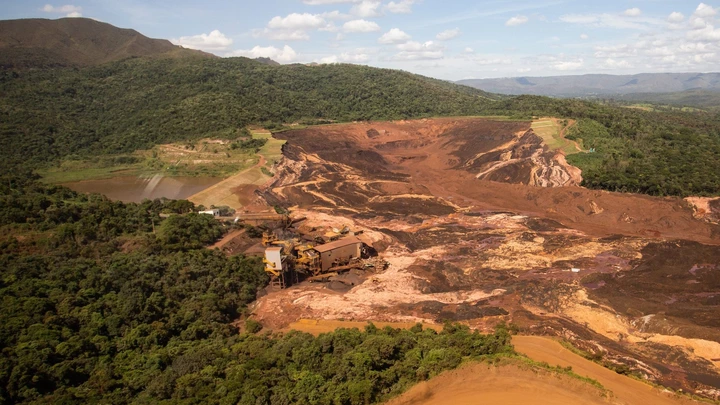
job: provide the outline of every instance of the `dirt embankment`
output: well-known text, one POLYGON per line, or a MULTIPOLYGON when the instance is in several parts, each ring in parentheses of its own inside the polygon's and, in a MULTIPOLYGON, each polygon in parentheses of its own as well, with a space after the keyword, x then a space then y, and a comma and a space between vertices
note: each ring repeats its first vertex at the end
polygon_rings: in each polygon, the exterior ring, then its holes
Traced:
POLYGON ((528 367, 510 365, 498 366, 483 364, 470 364, 455 370, 446 372, 426 382, 420 383, 401 396, 386 403, 388 405, 467 405, 486 404, 505 405, 514 404, 561 405, 574 404, 603 405, 611 403, 604 398, 602 390, 566 376, 555 375, 546 371, 533 370, 528 367))
POLYGON ((419 404, 423 405, 464 404, 490 403, 495 404, 523 404, 528 403, 550 405, 580 404, 665 405, 686 405, 699 403, 614 372, 581 357, 548 338, 532 336, 515 336, 513 340, 516 350, 536 361, 545 362, 552 366, 571 367, 574 373, 598 381, 606 391, 568 376, 517 364, 494 366, 483 364, 469 364, 456 370, 446 372, 426 382, 420 383, 401 396, 386 403, 392 405, 419 404))

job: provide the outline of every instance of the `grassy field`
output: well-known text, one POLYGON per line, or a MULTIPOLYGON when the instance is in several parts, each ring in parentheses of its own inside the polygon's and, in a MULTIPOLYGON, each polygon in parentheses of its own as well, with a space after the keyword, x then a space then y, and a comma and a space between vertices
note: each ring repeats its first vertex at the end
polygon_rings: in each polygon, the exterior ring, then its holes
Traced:
POLYGON ((106 179, 119 176, 137 176, 143 173, 143 168, 139 165, 126 165, 106 167, 77 167, 71 168, 67 166, 74 166, 70 163, 64 167, 49 169, 51 170, 38 170, 38 174, 42 177, 41 181, 51 184, 61 184, 93 179, 106 179))
POLYGON ((552 118, 541 118, 533 122, 531 127, 537 135, 543 138, 544 142, 548 145, 551 150, 563 150, 567 156, 568 155, 580 152, 579 148, 576 143, 564 138, 565 130, 575 123, 573 122, 568 122, 568 126, 564 125, 564 120, 560 120, 552 118))
MULTIPOLYGON (((254 150, 232 147, 232 142, 206 139, 195 142, 159 145, 150 150, 141 150, 129 155, 101 157, 83 160, 65 160, 58 166, 38 171, 44 182, 55 184, 67 183, 81 180, 106 179, 122 175, 131 176, 161 174, 168 176, 209 177, 226 177, 257 164, 261 157, 254 150)), ((272 150, 266 145, 263 149, 272 150)))
POLYGON ((285 141, 272 138, 272 134, 268 131, 260 130, 252 130, 252 139, 267 139, 266 144, 256 153, 259 159, 253 166, 233 175, 201 192, 187 198, 197 205, 212 206, 228 206, 236 210, 241 210, 246 203, 245 199, 254 192, 257 187, 268 181, 271 177, 274 165, 279 162, 282 156, 281 148, 285 141))
POLYGON ((265 158, 265 167, 270 171, 274 165, 279 162, 282 157, 282 147, 286 141, 273 138, 271 133, 268 131, 251 131, 253 139, 267 139, 267 143, 257 153, 265 158))
POLYGON ((694 112, 699 112, 708 111, 703 109, 689 106, 679 106, 664 104, 638 103, 634 104, 624 106, 625 108, 636 109, 650 112, 661 111, 671 111, 694 112))

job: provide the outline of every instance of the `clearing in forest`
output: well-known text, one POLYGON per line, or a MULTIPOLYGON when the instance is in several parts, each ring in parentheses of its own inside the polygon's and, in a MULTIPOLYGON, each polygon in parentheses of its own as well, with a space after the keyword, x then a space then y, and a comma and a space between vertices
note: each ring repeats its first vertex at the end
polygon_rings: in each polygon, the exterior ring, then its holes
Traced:
POLYGON ((551 150, 560 150, 564 151, 566 155, 582 152, 580 146, 575 142, 565 138, 566 131, 575 124, 575 120, 561 120, 554 118, 541 118, 533 121, 531 127, 536 134, 541 137, 551 150))
POLYGON ((267 139, 267 143, 258 150, 259 161, 253 166, 229 177, 222 181, 190 197, 187 199, 198 205, 202 205, 206 207, 217 206, 227 206, 238 211, 249 205, 255 190, 272 178, 272 169, 282 156, 281 148, 286 141, 273 138, 271 133, 267 131, 252 131, 252 139, 267 139))

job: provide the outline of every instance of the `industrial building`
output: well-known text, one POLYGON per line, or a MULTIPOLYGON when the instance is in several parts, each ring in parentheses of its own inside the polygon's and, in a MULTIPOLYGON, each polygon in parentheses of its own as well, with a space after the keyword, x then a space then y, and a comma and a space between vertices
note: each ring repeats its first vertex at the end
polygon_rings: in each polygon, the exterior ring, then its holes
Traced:
POLYGON ((334 267, 346 264, 352 259, 361 257, 362 243, 356 236, 349 236, 342 239, 332 242, 314 247, 314 248, 320 255, 321 271, 324 272, 334 267))
POLYGON ((271 284, 276 286, 285 287, 292 282, 288 277, 297 280, 297 271, 309 276, 314 277, 335 271, 347 270, 349 267, 356 266, 362 254, 363 241, 354 236, 349 236, 329 243, 316 246, 309 244, 300 244, 295 240, 273 240, 269 238, 265 239, 266 245, 264 262, 266 272, 271 276, 271 284))

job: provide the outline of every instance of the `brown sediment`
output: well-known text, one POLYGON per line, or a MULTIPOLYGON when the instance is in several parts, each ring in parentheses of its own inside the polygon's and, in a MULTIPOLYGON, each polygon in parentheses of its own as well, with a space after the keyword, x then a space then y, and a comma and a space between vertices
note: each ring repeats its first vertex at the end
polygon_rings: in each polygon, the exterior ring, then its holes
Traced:
POLYGON ((460 321, 486 331, 502 320, 515 322, 528 332, 562 337, 586 351, 602 355, 605 363, 625 368, 656 382, 711 398, 720 394, 718 353, 720 328, 714 316, 720 308, 720 246, 720 227, 694 215, 691 205, 679 198, 663 198, 589 190, 575 186, 561 186, 578 174, 531 132, 529 123, 447 118, 430 120, 333 125, 276 134, 289 142, 283 148, 284 157, 271 184, 259 191, 269 204, 291 207, 295 217, 308 217, 301 226, 318 231, 347 224, 364 235, 390 265, 340 292, 319 284, 302 284, 261 297, 252 309, 256 318, 275 330, 302 319, 404 322, 460 321))

